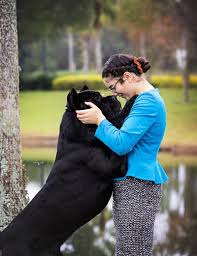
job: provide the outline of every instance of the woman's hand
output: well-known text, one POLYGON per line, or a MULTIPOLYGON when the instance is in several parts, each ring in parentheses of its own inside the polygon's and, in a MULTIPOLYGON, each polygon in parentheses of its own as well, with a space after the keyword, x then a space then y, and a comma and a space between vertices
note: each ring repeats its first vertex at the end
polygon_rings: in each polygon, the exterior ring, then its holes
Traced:
POLYGON ((86 102, 84 103, 92 108, 88 109, 82 110, 77 110, 76 113, 77 113, 77 117, 82 123, 87 124, 95 124, 99 125, 101 121, 105 119, 105 117, 102 113, 101 111, 94 103, 90 102, 86 102))

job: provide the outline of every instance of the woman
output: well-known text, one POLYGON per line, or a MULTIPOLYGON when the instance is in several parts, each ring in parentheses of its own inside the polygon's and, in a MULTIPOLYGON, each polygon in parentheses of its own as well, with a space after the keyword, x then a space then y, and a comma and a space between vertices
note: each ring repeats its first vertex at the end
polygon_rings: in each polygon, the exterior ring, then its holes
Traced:
POLYGON ((115 256, 147 256, 152 255, 154 222, 156 213, 158 211, 161 197, 161 185, 169 179, 162 167, 157 160, 157 154, 164 135, 166 124, 166 112, 164 102, 158 91, 143 77, 143 73, 150 69, 150 65, 148 61, 141 57, 138 58, 133 56, 122 54, 116 54, 111 56, 104 66, 102 76, 105 86, 115 95, 120 96, 127 100, 131 99, 134 95, 138 95, 132 108, 122 127, 118 129, 111 124, 105 117, 97 106, 90 102, 86 102, 91 108, 86 110, 76 111, 78 119, 85 124, 98 124, 95 136, 115 152, 119 155, 123 155, 128 154, 128 169, 125 177, 114 179, 113 198, 113 216, 116 233, 116 237, 115 256))

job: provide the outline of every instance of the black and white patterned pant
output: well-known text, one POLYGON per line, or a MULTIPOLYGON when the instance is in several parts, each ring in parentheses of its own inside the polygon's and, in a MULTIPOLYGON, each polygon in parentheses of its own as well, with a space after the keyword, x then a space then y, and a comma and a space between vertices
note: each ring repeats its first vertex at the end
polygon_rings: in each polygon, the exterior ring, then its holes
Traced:
POLYGON ((114 182, 113 193, 113 217, 115 228, 116 233, 116 237, 115 256, 152 256, 153 237, 155 217, 158 210, 161 198, 161 184, 155 184, 150 181, 145 181, 130 177, 125 180, 117 181, 114 182))

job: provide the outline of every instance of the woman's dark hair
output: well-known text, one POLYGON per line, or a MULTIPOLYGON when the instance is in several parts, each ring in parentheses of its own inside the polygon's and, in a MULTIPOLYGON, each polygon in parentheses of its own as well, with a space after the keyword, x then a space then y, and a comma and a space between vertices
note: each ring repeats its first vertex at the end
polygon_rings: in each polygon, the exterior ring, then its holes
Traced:
POLYGON ((107 77, 110 75, 111 75, 114 77, 118 77, 123 75, 126 71, 135 73, 135 74, 139 76, 143 73, 147 72, 150 68, 151 67, 149 63, 145 58, 141 57, 135 57, 131 55, 123 54, 115 54, 111 56, 104 65, 102 73, 102 78, 107 77))

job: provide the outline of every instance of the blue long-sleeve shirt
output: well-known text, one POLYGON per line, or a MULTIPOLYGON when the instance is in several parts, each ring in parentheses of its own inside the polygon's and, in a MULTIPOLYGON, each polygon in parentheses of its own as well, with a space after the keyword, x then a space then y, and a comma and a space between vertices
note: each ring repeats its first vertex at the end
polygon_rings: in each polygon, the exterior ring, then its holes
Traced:
POLYGON ((144 92, 139 95, 134 103, 128 116, 124 121, 122 126, 119 130, 114 126, 106 119, 105 119, 99 124, 95 133, 95 136, 105 144, 113 151, 119 155, 123 155, 128 154, 128 169, 125 177, 116 179, 124 179, 128 176, 130 176, 145 180, 149 180, 153 181, 157 184, 161 184, 168 180, 168 177, 160 164, 157 160, 157 155, 165 132, 166 124, 166 111, 164 102, 157 89, 151 89, 151 90, 144 92))

